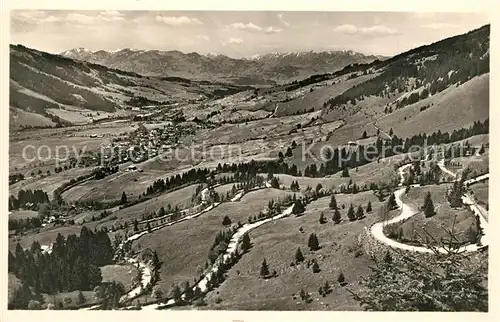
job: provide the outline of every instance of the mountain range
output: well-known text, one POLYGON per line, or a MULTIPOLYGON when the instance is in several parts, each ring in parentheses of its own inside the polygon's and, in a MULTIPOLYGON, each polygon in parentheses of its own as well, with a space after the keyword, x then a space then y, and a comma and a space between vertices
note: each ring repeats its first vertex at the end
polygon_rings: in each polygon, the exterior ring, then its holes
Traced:
POLYGON ((184 53, 175 50, 171 51, 126 49, 114 51, 93 51, 83 48, 75 48, 59 53, 65 57, 99 64, 112 68, 148 76, 160 76, 179 77, 198 80, 216 80, 230 82, 237 84, 246 85, 273 84, 308 77, 315 74, 335 72, 350 64, 361 63, 368 63, 378 59, 385 59, 385 57, 372 55, 366 55, 349 50, 337 51, 320 51, 273 53, 258 55, 247 58, 232 58, 224 55, 211 53, 206 55, 195 53, 184 53))
POLYGON ((216 118, 215 122, 241 122, 259 118, 303 114, 307 111, 321 111, 321 118, 315 122, 330 122, 373 109, 382 110, 385 114, 378 122, 402 125, 418 124, 414 130, 418 132, 424 125, 435 126, 429 120, 438 120, 441 127, 456 123, 460 111, 464 127, 472 120, 488 117, 489 53, 490 25, 469 32, 416 48, 387 59, 363 56, 352 51, 338 52, 276 53, 244 59, 236 59, 221 55, 185 54, 177 51, 167 52, 126 49, 113 52, 93 51, 80 48, 56 55, 17 45, 10 45, 10 108, 11 124, 20 127, 41 127, 91 123, 99 119, 129 118, 135 115, 133 109, 146 106, 159 111, 181 109, 187 118, 216 118), (271 74, 286 80, 291 70, 310 74, 335 57, 350 57, 350 63, 333 72, 321 72, 278 85, 262 87, 256 85, 256 80, 267 81, 271 74), (170 65, 198 76, 188 79, 171 74, 149 75, 145 70, 168 70, 170 65), (254 86, 240 85, 244 80, 254 86), (368 59, 368 63, 359 63, 360 59, 368 59), (98 57, 105 62, 95 63, 98 57), (434 113, 441 116, 428 116, 434 113))

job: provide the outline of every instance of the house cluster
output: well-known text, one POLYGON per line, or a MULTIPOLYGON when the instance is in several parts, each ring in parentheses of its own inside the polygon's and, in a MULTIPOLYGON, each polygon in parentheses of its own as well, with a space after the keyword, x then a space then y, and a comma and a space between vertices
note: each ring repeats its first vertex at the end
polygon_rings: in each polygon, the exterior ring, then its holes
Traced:
POLYGON ((113 139, 112 148, 114 150, 112 156, 106 158, 112 160, 117 160, 119 164, 128 161, 137 162, 141 162, 154 157, 177 146, 181 137, 195 133, 195 128, 191 126, 178 124, 177 125, 169 124, 164 125, 160 127, 149 129, 141 122, 133 132, 128 133, 124 136, 113 139))

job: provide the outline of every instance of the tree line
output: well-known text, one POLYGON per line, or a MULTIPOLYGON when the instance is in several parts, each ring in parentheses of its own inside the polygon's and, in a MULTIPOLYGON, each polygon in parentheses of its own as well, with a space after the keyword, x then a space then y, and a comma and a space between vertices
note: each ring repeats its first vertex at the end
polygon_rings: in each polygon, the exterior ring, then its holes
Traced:
MULTIPOLYGON (((102 276, 99 267, 113 263, 113 250, 110 239, 106 232, 102 230, 93 232, 83 225, 79 236, 72 234, 65 237, 59 234, 52 246, 52 252, 43 252, 38 241, 34 241, 29 249, 23 249, 20 244, 16 245, 15 254, 9 251, 8 258, 8 271, 21 280, 22 284, 21 288, 29 287, 36 297, 40 297, 41 293, 54 294, 61 292, 82 291, 91 290, 102 282, 102 276)), ((17 306, 23 306, 25 299, 14 299, 13 304, 17 308, 26 308, 17 306)))
POLYGON ((19 210, 20 208, 27 209, 37 209, 39 204, 49 203, 49 198, 46 192, 40 189, 30 190, 32 189, 24 190, 22 189, 18 191, 17 198, 12 195, 9 198, 8 206, 9 211, 15 210, 19 210))

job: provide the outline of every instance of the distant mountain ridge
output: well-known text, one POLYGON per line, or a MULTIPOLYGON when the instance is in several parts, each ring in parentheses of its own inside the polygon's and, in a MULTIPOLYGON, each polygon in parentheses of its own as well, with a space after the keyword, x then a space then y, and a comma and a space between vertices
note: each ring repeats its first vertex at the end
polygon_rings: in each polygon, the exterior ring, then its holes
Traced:
POLYGON ((84 48, 76 48, 64 51, 60 55, 77 60, 81 60, 103 65, 107 67, 136 73, 148 76, 160 76, 181 77, 190 79, 223 80, 247 85, 254 84, 271 84, 277 82, 284 82, 309 76, 320 73, 327 73, 339 70, 350 64, 368 63, 378 59, 385 59, 386 57, 371 55, 366 55, 349 50, 333 51, 317 51, 272 53, 243 58, 233 58, 220 54, 211 53, 204 55, 194 52, 186 54, 176 50, 167 51, 153 50, 141 50, 128 48, 115 51, 109 51, 99 50, 95 52, 84 48))
MULTIPOLYGON (((250 89, 250 87, 207 82, 198 82, 180 78, 168 77, 145 77, 135 73, 112 69, 101 65, 43 52, 20 45, 10 45, 10 90, 9 101, 11 110, 12 124, 23 125, 21 118, 29 117, 33 126, 54 125, 87 124, 99 119, 103 119, 129 116, 131 108, 149 105, 163 108, 205 100, 250 89)), ((78 52, 82 55, 90 51, 79 48, 78 52)))

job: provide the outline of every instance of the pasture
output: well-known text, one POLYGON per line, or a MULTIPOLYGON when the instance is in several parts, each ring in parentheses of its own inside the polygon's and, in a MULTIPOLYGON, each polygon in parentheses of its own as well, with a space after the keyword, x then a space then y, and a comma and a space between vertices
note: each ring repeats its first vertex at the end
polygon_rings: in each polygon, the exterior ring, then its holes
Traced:
POLYGON ((487 207, 489 204, 489 180, 487 180, 482 182, 476 183, 470 186, 470 189, 477 200, 479 204, 487 207))
POLYGON ((165 292, 170 292, 172 283, 178 284, 188 280, 192 286, 194 279, 200 277, 200 271, 208 260, 209 251, 217 233, 225 228, 222 224, 223 217, 227 215, 234 224, 239 221, 243 223, 247 222, 248 217, 256 215, 266 208, 269 200, 283 197, 289 193, 279 190, 269 188, 248 193, 238 202, 223 203, 214 209, 196 218, 175 224, 158 230, 146 235, 135 242, 132 247, 137 251, 148 248, 155 250, 163 264, 161 270, 161 277, 159 283, 160 288, 165 292))
POLYGON ((38 217, 39 215, 37 211, 27 210, 21 210, 17 211, 14 211, 10 212, 8 218, 11 219, 17 220, 38 217))
POLYGON ((455 237, 460 241, 468 241, 469 237, 467 233, 468 229, 475 224, 475 218, 472 212, 466 208, 458 209, 451 208, 446 198, 446 192, 451 186, 451 184, 441 184, 418 187, 412 187, 408 193, 402 197, 402 200, 410 205, 418 213, 404 222, 394 224, 390 226, 391 231, 399 232, 403 233, 401 239, 411 242, 416 243, 442 244, 443 240, 449 240, 450 237, 446 230, 451 230, 458 235, 455 237), (429 191, 437 214, 428 218, 420 210, 424 203, 425 196, 429 191))
POLYGON ((393 128, 394 133, 400 137, 409 137, 416 134, 425 133, 429 134, 435 132, 439 129, 443 132, 450 132, 456 129, 470 126, 474 121, 483 120, 489 117, 489 72, 470 80, 458 87, 453 86, 443 91, 416 103, 396 110, 392 113, 382 117, 377 120, 378 125, 384 130, 388 131, 393 128), (430 107, 420 112, 421 106, 431 105, 430 107))
POLYGON ((18 191, 31 189, 31 190, 40 189, 47 193, 50 199, 52 199, 54 190, 55 190, 63 184, 70 181, 72 179, 76 179, 77 177, 91 173, 93 170, 92 166, 87 168, 72 168, 68 170, 58 173, 53 173, 48 176, 38 176, 34 177, 26 176, 26 179, 9 186, 9 194, 17 197, 18 191))
POLYGON ((352 195, 340 194, 336 196, 342 219, 341 224, 334 224, 331 219, 333 212, 328 206, 331 198, 325 197, 317 200, 308 205, 304 214, 299 217, 291 216, 258 227, 249 234, 253 247, 228 271, 228 279, 218 288, 208 293, 206 298, 208 309, 253 310, 270 310, 274 309, 287 310, 360 310, 359 305, 337 281, 340 271, 345 275, 348 288, 356 290, 360 279, 368 274, 371 261, 362 251, 357 239, 364 229, 380 219, 378 213, 381 203, 370 191, 352 195), (370 200, 374 211, 359 221, 350 222, 346 217, 347 209, 351 203, 356 207, 360 205, 365 209, 370 200), (265 280, 260 277, 259 272, 264 257, 268 263, 270 271, 276 270, 279 276, 265 280), (312 232, 317 235, 321 249, 311 252, 307 245, 308 237, 312 232), (295 260, 295 253, 299 246, 305 258, 304 262, 294 267, 289 264, 295 260), (311 293, 313 301, 307 305, 300 301, 299 293, 301 289, 311 293), (333 291, 325 297, 319 295, 318 290, 327 280, 333 291), (306 261, 316 259, 321 271, 313 274, 312 268, 306 266, 306 261), (322 211, 327 219, 325 224, 319 224, 319 216, 322 211), (297 299, 292 298, 296 295, 297 299))

